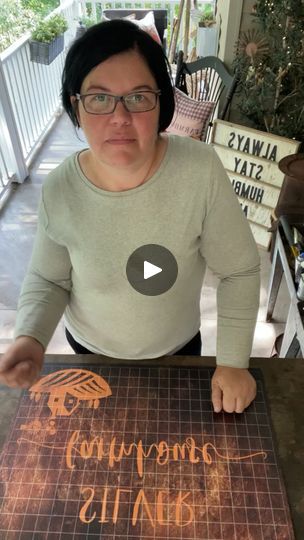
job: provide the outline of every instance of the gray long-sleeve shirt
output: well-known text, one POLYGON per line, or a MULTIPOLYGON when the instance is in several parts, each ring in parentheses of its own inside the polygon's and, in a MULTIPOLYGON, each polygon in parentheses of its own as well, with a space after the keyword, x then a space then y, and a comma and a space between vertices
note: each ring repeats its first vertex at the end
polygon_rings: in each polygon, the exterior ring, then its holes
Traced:
POLYGON ((167 150, 159 169, 147 182, 137 188, 120 192, 105 191, 93 185, 84 175, 79 165, 78 154, 72 155, 50 173, 43 186, 37 233, 31 261, 20 296, 15 335, 32 335, 46 347, 64 311, 67 327, 77 341, 94 352, 125 359, 153 358, 174 352, 194 336, 200 326, 200 296, 206 265, 210 267, 220 279, 217 295, 218 321, 217 348, 217 364, 247 368, 250 354, 259 300, 259 259, 257 249, 249 227, 221 163, 212 147, 188 138, 170 136, 167 150), (139 246, 147 244, 159 244, 169 249, 178 262, 178 277, 173 286, 165 293, 155 296, 146 296, 133 289, 127 280, 126 265, 129 257, 139 246))

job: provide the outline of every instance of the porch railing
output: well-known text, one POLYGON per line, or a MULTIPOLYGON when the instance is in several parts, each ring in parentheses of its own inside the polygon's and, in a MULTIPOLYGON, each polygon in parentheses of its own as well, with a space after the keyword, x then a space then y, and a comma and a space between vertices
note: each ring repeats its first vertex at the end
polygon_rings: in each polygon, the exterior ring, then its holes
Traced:
POLYGON ((68 22, 69 28, 65 34, 65 50, 49 65, 38 64, 30 61, 29 33, 25 35, 0 54, 0 84, 1 88, 0 105, 0 200, 12 181, 23 182, 29 173, 28 168, 36 151, 41 145, 43 139, 48 132, 56 118, 56 114, 60 112, 60 100, 61 78, 65 52, 75 35, 79 16, 79 8, 77 0, 67 0, 51 14, 62 11, 68 22))

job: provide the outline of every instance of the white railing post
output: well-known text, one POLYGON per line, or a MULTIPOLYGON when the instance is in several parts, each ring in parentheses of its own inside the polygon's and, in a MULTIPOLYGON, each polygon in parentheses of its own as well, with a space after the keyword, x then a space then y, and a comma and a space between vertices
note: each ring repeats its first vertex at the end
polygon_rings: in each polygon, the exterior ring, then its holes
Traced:
POLYGON ((29 173, 25 161, 23 154, 22 147, 14 114, 3 70, 2 62, 0 57, 0 84, 1 90, 0 113, 0 144, 2 152, 6 159, 6 166, 9 173, 10 174, 14 175, 14 181, 23 182, 29 173))
POLYGON ((68 22, 69 27, 65 35, 65 41, 66 49, 49 65, 38 64, 30 61, 30 50, 29 43, 30 33, 26 34, 0 54, 0 146, 1 150, 0 161, 0 195, 12 177, 16 182, 23 182, 29 173, 28 168, 47 133, 51 128, 58 114, 61 110, 60 100, 61 76, 65 53, 70 44, 74 40, 77 24, 78 0, 66 0, 53 13, 59 13, 61 9, 68 22))

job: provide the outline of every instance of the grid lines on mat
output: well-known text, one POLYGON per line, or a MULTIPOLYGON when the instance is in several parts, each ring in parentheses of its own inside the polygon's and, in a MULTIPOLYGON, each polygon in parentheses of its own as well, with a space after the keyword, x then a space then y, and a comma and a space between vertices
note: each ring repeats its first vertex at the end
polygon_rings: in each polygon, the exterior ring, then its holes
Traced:
MULTIPOLYGON (((286 495, 277 461, 263 383, 260 374, 256 373, 258 391, 256 401, 242 414, 213 413, 210 397, 211 368, 112 366, 90 365, 83 368, 102 379, 111 391, 91 400, 79 399, 75 386, 63 394, 37 392, 31 398, 29 391, 23 394, 1 457, 1 496, 0 537, 4 540, 89 540, 105 539, 130 540, 182 539, 203 540, 294 540, 286 495)), ((48 365, 44 375, 55 372, 58 367, 48 365)), ((97 388, 97 382, 92 381, 90 386, 97 388)))

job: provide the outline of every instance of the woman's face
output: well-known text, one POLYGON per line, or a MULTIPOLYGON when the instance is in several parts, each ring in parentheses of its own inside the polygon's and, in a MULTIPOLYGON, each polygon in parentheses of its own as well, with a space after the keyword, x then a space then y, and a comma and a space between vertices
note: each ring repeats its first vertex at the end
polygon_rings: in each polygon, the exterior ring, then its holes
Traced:
MULTIPOLYGON (((154 150, 158 130, 159 118, 159 102, 158 98, 156 108, 148 112, 132 113, 128 112, 122 102, 118 102, 113 113, 104 115, 93 115, 86 112, 81 101, 78 104, 78 118, 94 157, 98 161, 118 168, 120 167, 142 165, 151 155, 154 150)), ((96 93, 103 92, 116 95, 126 95, 135 91, 146 90, 158 90, 156 82, 150 70, 142 56, 137 51, 131 50, 111 57, 94 68, 84 79, 81 87, 80 94, 96 93)))

